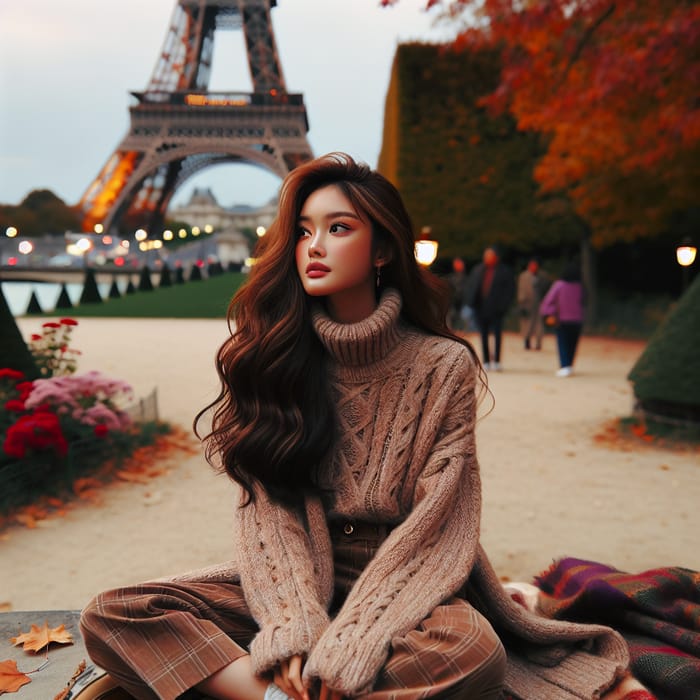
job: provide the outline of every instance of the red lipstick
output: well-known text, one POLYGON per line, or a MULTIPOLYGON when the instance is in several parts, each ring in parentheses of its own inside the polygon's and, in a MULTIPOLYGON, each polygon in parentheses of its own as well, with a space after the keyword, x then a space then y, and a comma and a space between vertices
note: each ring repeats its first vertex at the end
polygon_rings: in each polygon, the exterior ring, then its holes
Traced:
POLYGON ((307 276, 313 278, 323 277, 326 273, 330 272, 330 268, 323 264, 319 262, 312 262, 307 266, 306 271, 307 276))

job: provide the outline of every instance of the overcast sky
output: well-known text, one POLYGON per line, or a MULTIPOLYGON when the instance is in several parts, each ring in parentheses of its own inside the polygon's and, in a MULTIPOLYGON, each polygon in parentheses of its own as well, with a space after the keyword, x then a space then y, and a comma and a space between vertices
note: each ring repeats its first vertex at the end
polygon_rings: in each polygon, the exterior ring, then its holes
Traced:
MULTIPOLYGON (((17 204, 33 189, 49 188, 69 204, 75 204, 126 133, 129 125, 130 90, 143 90, 148 84, 177 0, 0 0, 0 203, 17 204)), ((309 139, 315 155, 342 149, 375 167, 381 145, 384 102, 397 43, 413 40, 438 40, 449 35, 449 29, 434 26, 434 13, 424 13, 425 0, 401 0, 397 7, 381 9, 378 0, 280 0, 271 17, 288 90, 304 94, 310 125, 309 139)), ((255 167, 237 166, 210 167, 186 182, 172 203, 186 201, 194 186, 211 186, 221 205, 262 204, 275 194, 280 180, 255 167)), ((216 38, 210 90, 251 90, 240 31, 218 32, 216 38)))

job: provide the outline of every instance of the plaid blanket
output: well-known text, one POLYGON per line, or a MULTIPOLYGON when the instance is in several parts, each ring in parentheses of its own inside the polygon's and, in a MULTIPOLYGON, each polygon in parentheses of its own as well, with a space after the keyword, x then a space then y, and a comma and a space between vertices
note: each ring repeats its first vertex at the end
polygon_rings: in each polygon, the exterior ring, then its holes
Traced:
POLYGON ((566 558, 555 562, 547 571, 535 578, 535 583, 542 592, 539 598, 540 613, 553 618, 606 624, 618 630, 626 639, 630 647, 631 669, 635 676, 662 700, 700 700, 700 572, 678 567, 653 569, 639 574, 629 574, 599 563, 571 558, 566 558))

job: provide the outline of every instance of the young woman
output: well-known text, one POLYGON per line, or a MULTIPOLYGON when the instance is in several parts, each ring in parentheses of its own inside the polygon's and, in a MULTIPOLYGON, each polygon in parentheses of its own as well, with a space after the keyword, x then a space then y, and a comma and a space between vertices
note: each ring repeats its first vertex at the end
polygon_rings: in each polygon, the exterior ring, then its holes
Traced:
POLYGON ((500 698, 507 668, 501 634, 513 647, 506 686, 524 698, 589 698, 612 684, 628 662, 625 643, 608 628, 542 620, 514 603, 504 592, 479 545, 481 492, 473 429, 482 374, 473 349, 444 325, 450 289, 416 264, 411 223, 397 190, 383 176, 343 154, 330 154, 295 168, 282 185, 277 219, 262 240, 250 278, 233 299, 230 310, 233 331, 216 356, 222 386, 205 440, 208 459, 238 484, 235 560, 175 579, 152 582, 101 594, 83 611, 81 627, 91 657, 136 698, 208 697, 241 700, 361 697, 380 700, 428 697, 500 698))
POLYGON ((567 265, 560 279, 555 282, 543 299, 540 306, 540 315, 551 320, 556 326, 556 334, 560 368, 555 374, 559 377, 569 377, 573 372, 573 364, 584 321, 584 290, 581 280, 580 265, 576 260, 567 265))

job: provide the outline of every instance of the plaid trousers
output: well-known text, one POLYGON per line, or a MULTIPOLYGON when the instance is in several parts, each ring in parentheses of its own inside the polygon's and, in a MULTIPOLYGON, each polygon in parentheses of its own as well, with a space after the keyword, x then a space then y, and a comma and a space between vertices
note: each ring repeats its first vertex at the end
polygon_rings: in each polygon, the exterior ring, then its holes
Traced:
MULTIPOLYGON (((212 582, 186 579, 145 583, 101 593, 82 612, 81 629, 90 657, 137 700, 201 698, 192 688, 214 673, 243 655, 258 630, 238 582, 212 582)), ((389 655, 365 700, 416 700, 420 698, 461 698, 472 700, 495 700, 500 697, 506 662, 505 650, 488 621, 465 600, 455 597, 439 606, 413 630, 404 636, 393 638, 389 655)), ((331 527, 335 570, 335 608, 339 607, 353 583, 376 552, 388 531, 384 526, 353 523, 352 532, 341 524, 331 527)))

